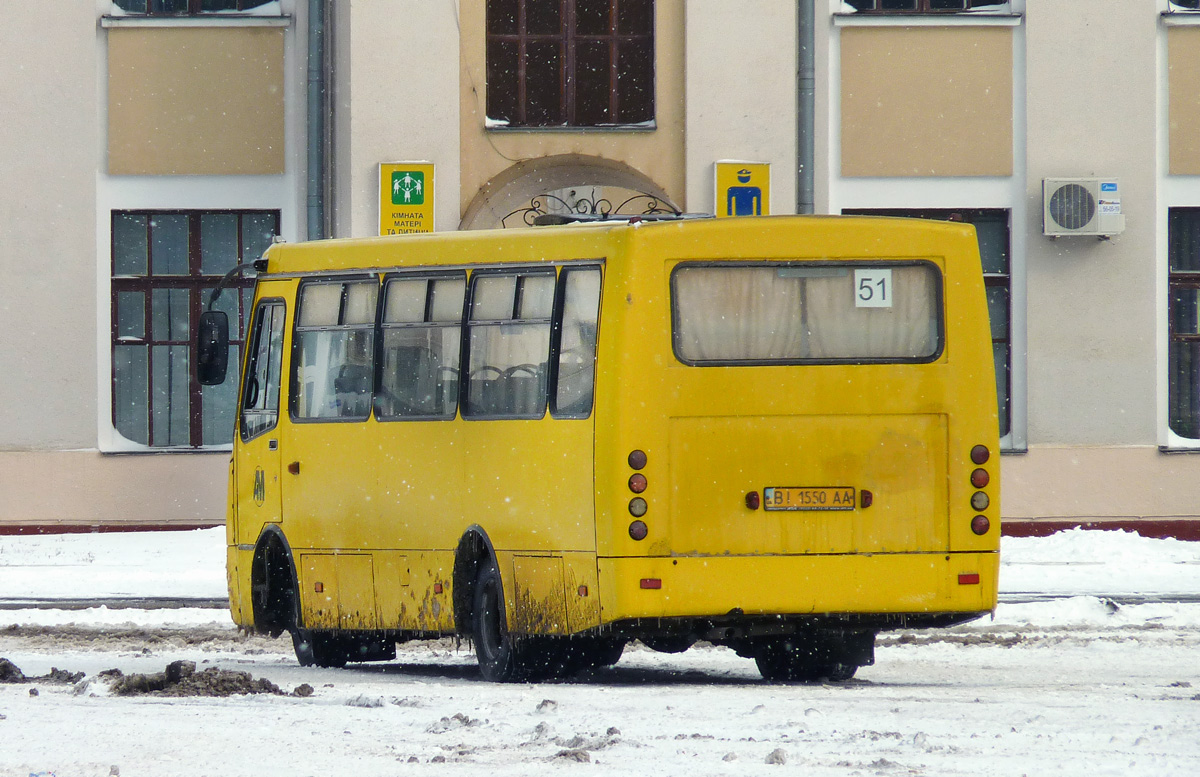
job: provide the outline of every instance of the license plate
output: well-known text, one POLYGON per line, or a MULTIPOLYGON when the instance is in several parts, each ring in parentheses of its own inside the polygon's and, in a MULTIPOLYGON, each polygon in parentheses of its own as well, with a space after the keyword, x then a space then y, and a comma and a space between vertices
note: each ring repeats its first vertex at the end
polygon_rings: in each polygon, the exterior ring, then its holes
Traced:
POLYGON ((763 505, 765 510, 799 511, 808 510, 853 510, 856 505, 856 490, 852 487, 768 487, 763 489, 763 505))

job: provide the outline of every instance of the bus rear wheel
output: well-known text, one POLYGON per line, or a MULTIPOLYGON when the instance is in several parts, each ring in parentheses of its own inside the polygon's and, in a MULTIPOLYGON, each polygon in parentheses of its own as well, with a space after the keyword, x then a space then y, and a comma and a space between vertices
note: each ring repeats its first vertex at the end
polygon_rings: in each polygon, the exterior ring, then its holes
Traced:
POLYGON ((812 644, 804 640, 786 638, 765 641, 759 645, 754 654, 756 665, 765 680, 779 682, 815 682, 824 679, 839 682, 851 679, 857 671, 858 664, 832 660, 814 651, 812 644))
POLYGON ((519 653, 513 637, 508 631, 502 580, 494 559, 481 565, 474 584, 471 621, 473 639, 478 662, 484 679, 493 682, 510 682, 524 679, 519 653))
POLYGON ((331 632, 299 628, 292 628, 291 633, 295 653, 301 666, 312 666, 338 668, 345 666, 348 659, 346 647, 343 640, 336 634, 331 632))

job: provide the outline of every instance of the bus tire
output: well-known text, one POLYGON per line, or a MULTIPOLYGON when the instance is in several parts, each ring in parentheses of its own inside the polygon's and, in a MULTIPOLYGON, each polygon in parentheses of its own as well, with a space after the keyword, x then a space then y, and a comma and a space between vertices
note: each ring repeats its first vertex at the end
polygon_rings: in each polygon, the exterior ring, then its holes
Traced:
POLYGON ((471 633, 480 669, 484 679, 493 682, 510 682, 524 679, 514 638, 508 631, 502 579, 494 559, 489 559, 480 566, 474 585, 471 618, 471 633))
POLYGON ((294 651, 301 666, 314 666, 330 668, 340 668, 346 665, 348 657, 343 641, 336 633, 295 627, 291 631, 294 651))
POLYGON ((755 651, 754 656, 757 667, 765 680, 777 682, 815 682, 825 679, 836 682, 850 680, 857 671, 857 664, 837 661, 823 660, 814 653, 812 647, 800 640, 784 639, 774 639, 762 642, 755 651))

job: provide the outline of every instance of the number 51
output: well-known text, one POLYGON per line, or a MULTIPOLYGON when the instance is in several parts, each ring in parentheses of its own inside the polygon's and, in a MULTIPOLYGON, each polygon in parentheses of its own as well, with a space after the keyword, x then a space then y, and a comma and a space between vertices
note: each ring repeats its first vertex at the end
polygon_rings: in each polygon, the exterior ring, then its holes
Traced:
POLYGON ((892 307, 892 269, 877 268, 875 269, 856 269, 854 273, 855 297, 855 307, 879 307, 888 308, 892 307))

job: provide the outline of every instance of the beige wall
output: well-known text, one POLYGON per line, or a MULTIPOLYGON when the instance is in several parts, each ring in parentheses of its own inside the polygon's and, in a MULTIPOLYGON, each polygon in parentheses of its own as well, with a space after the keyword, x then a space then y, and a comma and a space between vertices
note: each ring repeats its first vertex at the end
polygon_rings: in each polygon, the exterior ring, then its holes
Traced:
POLYGON ((394 0, 390 2, 340 2, 334 5, 335 65, 335 235, 339 237, 378 235, 379 213, 379 163, 426 160, 435 164, 435 229, 456 230, 459 219, 459 80, 457 3, 452 0, 394 0))
POLYGON ((208 175, 275 174, 284 173, 284 30, 276 28, 154 28, 114 28, 108 30, 108 172, 112 175, 208 175))
POLYGON ((32 524, 105 525, 174 523, 181 524, 215 524, 224 522, 226 508, 229 454, 209 454, 116 456, 87 451, 0 452, 0 524, 32 524))
MULTIPOLYGON (((21 4, 19 12, 7 13, 0 39, 0 102, 4 113, 0 123, 0 166, 5 184, 0 188, 0 339, 0 450, 69 448, 95 445, 96 409, 95 288, 96 284, 95 187, 99 137, 95 55, 98 38, 93 0, 66 0, 54 3, 21 4)), ((10 491, 0 488, 0 505, 11 499, 10 491)))
POLYGON ((843 176, 1009 176, 1013 170, 1012 135, 1013 30, 1001 27, 850 27, 841 30, 841 171, 843 176))
POLYGON ((1168 51, 1167 55, 1169 100, 1169 173, 1173 175, 1200 175, 1200 89, 1196 88, 1200 80, 1200 27, 1176 27, 1167 30, 1168 51))
POLYGON ((1026 206, 1029 214, 1026 241, 1028 436, 1030 445, 1153 445, 1157 443, 1156 324, 1159 314, 1156 298, 1159 247, 1156 242, 1156 121, 1158 16, 1151 3, 1110 0, 1082 3, 1071 0, 1041 0, 1027 4, 1027 137, 1026 206), (1106 242, 1093 237, 1047 238, 1042 235, 1042 180, 1047 177, 1082 177, 1119 176, 1126 221, 1125 233, 1106 242))
POLYGON ((515 163, 528 159, 556 155, 576 154, 620 161, 644 174, 661 186, 678 206, 686 208, 684 173, 684 0, 656 0, 656 130, 650 131, 592 130, 583 131, 513 130, 485 130, 486 108, 484 2, 459 3, 461 30, 460 112, 462 152, 460 215, 464 213, 483 185, 515 163))
POLYGON ((795 0, 744 0, 735 4, 724 0, 689 0, 686 4, 686 142, 687 208, 695 212, 714 212, 714 162, 725 159, 771 163, 771 211, 775 214, 794 213, 796 200, 797 152, 796 94, 797 90, 797 13, 795 0))
POLYGON ((1002 458, 1002 514, 1005 519, 1038 519, 1077 520, 1194 517, 1200 514, 1200 463, 1194 455, 1163 455, 1153 446, 1064 447, 1044 446, 1031 450, 1027 455, 1002 458))

